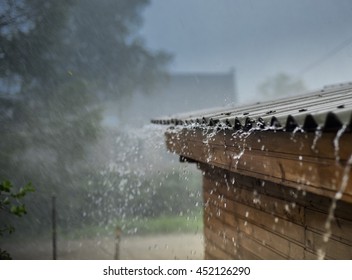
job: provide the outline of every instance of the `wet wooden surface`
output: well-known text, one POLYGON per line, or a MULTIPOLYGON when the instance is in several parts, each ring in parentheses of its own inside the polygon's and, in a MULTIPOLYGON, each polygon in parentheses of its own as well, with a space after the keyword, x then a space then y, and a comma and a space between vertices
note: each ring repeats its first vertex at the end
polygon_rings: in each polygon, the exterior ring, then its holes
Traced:
POLYGON ((299 190, 303 189, 308 192, 332 198, 340 191, 342 195, 341 199, 348 202, 352 202, 352 180, 347 180, 345 186, 343 182, 344 176, 352 177, 351 165, 347 163, 352 155, 352 133, 346 133, 339 137, 334 133, 325 133, 321 135, 314 133, 292 133, 280 131, 256 131, 246 134, 239 134, 229 130, 217 131, 194 129, 184 129, 176 133, 170 130, 166 135, 166 142, 169 150, 187 159, 221 168, 233 172, 295 188, 299 190))
POLYGON ((201 165, 204 175, 203 179, 205 208, 204 213, 205 258, 210 259, 316 259, 320 258, 331 259, 352 259, 352 216, 345 213, 352 213, 352 205, 341 201, 337 202, 335 210, 331 212, 331 205, 324 198, 314 194, 308 194, 303 191, 298 191, 293 188, 287 188, 283 191, 280 184, 249 178, 243 175, 226 172, 218 168, 201 165), (329 213, 333 215, 333 219, 329 219, 329 213))

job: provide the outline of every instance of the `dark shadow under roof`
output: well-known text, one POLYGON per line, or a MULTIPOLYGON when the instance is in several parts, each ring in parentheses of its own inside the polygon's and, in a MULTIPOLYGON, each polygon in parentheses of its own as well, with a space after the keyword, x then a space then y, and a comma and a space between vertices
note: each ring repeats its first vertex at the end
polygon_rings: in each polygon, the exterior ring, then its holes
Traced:
POLYGON ((281 129, 287 131, 293 131, 296 129, 302 129, 305 131, 314 131, 318 129, 325 131, 336 131, 345 126, 347 130, 351 131, 352 125, 352 82, 346 84, 342 84, 338 86, 325 87, 324 89, 306 94, 247 105, 236 107, 225 107, 187 113, 171 116, 153 119, 151 123, 170 125, 187 125, 194 124, 210 126, 220 125, 237 130, 248 130, 252 128, 267 129, 281 129))

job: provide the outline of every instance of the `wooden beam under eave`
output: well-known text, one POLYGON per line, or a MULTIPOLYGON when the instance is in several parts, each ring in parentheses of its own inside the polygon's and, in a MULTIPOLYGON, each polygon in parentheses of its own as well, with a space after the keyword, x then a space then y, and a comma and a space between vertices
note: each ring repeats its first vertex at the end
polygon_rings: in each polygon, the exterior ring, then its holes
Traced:
POLYGON ((352 133, 345 133, 338 140, 335 133, 324 133, 320 136, 314 133, 292 133, 280 131, 257 131, 247 134, 242 134, 229 130, 223 130, 219 132, 210 131, 206 132, 199 128, 191 130, 184 129, 176 133, 170 131, 166 133, 166 143, 169 150, 183 157, 202 163, 219 167, 228 171, 269 181, 324 196, 333 198, 338 191, 342 191, 342 200, 352 203, 352 173, 351 166, 346 163, 352 155, 352 133), (342 179, 345 174, 349 177, 346 185, 342 186, 342 179))

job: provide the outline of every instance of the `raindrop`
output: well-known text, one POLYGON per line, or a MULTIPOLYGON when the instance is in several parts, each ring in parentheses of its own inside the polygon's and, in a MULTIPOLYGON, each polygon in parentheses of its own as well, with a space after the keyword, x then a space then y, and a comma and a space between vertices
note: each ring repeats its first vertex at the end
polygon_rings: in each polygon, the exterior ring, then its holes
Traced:
POLYGON ((329 212, 327 219, 325 223, 326 233, 324 236, 324 242, 328 242, 329 239, 331 235, 331 224, 334 219, 334 212, 336 208, 337 204, 337 201, 341 199, 345 190, 348 185, 350 170, 351 172, 352 160, 352 154, 351 154, 346 164, 343 174, 342 180, 340 186, 333 199, 330 207, 329 212))
POLYGON ((339 154, 339 141, 342 135, 345 131, 347 129, 347 125, 344 125, 337 133, 335 138, 334 139, 333 144, 334 142, 335 154, 335 159, 337 163, 340 159, 339 154))
POLYGON ((326 254, 324 250, 320 249, 317 250, 318 260, 323 260, 324 259, 326 254))
POLYGON ((256 204, 260 204, 260 199, 258 198, 253 198, 253 203, 256 204))
POLYGON ((284 209, 285 207, 285 211, 289 213, 290 212, 290 208, 288 204, 285 204, 284 209))
POLYGON ((322 136, 322 132, 320 128, 318 127, 315 132, 315 138, 314 136, 313 142, 311 148, 313 151, 317 152, 316 150, 316 146, 318 141, 321 137, 322 136))
POLYGON ((342 193, 341 192, 337 192, 335 195, 335 199, 338 200, 340 200, 342 197, 342 193))
POLYGON ((331 236, 331 232, 330 229, 326 229, 329 231, 323 234, 323 240, 326 244, 328 242, 331 236))

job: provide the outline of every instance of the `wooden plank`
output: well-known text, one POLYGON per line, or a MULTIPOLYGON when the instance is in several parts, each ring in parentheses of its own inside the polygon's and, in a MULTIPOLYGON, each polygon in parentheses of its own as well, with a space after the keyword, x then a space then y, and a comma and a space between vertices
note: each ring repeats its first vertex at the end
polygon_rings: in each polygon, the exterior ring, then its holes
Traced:
POLYGON ((312 252, 308 250, 305 250, 304 253, 304 259, 307 260, 318 260, 319 258, 317 255, 312 252))
MULTIPOLYGON (((212 259, 260 259, 260 257, 252 252, 248 250, 239 244, 235 243, 231 240, 228 239, 228 236, 222 236, 215 228, 211 229, 205 226, 205 239, 208 244, 212 244, 206 248, 206 254, 212 255, 212 259), (220 254, 225 252, 226 256, 219 254, 219 250, 221 251, 220 254)), ((236 238, 237 240, 237 235, 236 238)))
POLYGON ((238 250, 236 246, 232 241, 225 237, 215 232, 207 227, 205 227, 204 231, 204 235, 206 239, 210 241, 212 244, 216 244, 216 246, 226 253, 231 256, 232 260, 236 258, 237 252, 238 250))
POLYGON ((264 259, 269 260, 282 260, 287 259, 282 255, 270 249, 259 242, 255 240, 254 240, 249 236, 241 232, 239 238, 239 245, 244 248, 256 255, 259 256, 264 259))
MULTIPOLYGON (((289 133, 264 132, 251 134, 246 137, 233 135, 232 131, 228 131, 224 137, 223 133, 213 136, 214 140, 199 132, 195 133, 190 139, 188 134, 183 138, 179 136, 179 141, 174 140, 169 143, 168 147, 172 151, 195 160, 220 167, 231 171, 282 184, 299 189, 303 189, 324 196, 333 197, 341 185, 343 174, 345 170, 346 161, 352 153, 352 134, 347 132, 339 140, 339 149, 335 150, 334 141, 337 135, 325 133, 319 140, 314 134, 298 134, 293 136, 289 133), (340 157, 340 161, 334 160, 337 153, 340 157)), ((352 180, 349 180, 341 200, 352 202, 352 180)), ((352 169, 349 173, 352 178, 352 169)))
MULTIPOLYGON (((205 165, 201 165, 200 167, 203 171, 207 180, 211 180, 221 182, 220 187, 224 187, 222 182, 226 179, 228 185, 225 183, 227 191, 232 191, 244 189, 248 192, 255 192, 259 194, 273 199, 277 199, 285 201, 290 204, 296 205, 297 211, 302 214, 303 208, 307 208, 318 211, 328 213, 332 202, 331 198, 321 196, 301 190, 299 191, 293 188, 285 187, 279 184, 263 180, 259 180, 255 178, 230 172, 219 168, 209 168, 205 165)), ((342 218, 346 220, 352 221, 352 204, 339 200, 337 203, 335 211, 335 216, 342 218)), ((239 199, 237 195, 236 199, 239 199)), ((214 188, 214 190, 219 187, 214 188)))
MULTIPOLYGON (((310 205, 312 198, 313 197, 309 197, 309 193, 304 193, 301 189, 300 191, 294 188, 288 187, 284 187, 280 184, 275 183, 236 173, 213 166, 209 168, 209 165, 204 164, 200 164, 199 167, 203 172, 204 176, 204 180, 207 180, 220 182, 226 178, 226 181, 230 184, 226 187, 231 190, 236 189, 244 189, 248 191, 252 192, 256 191, 257 193, 267 195, 267 196, 287 201, 289 203, 293 202, 300 205, 305 206, 310 205)), ((322 201, 314 200, 317 201, 318 206, 322 201)), ((210 187, 215 188, 213 182, 210 187)), ((329 201, 331 200, 325 197, 325 201, 329 201)), ((315 194, 314 197, 318 197, 315 194)))
POLYGON ((204 225, 220 236, 222 238, 216 238, 216 244, 224 243, 226 239, 233 244, 237 244, 238 232, 241 231, 245 233, 264 246, 285 256, 292 259, 302 259, 304 256, 304 243, 300 246, 284 237, 262 228, 246 220, 240 218, 236 219, 232 214, 222 210, 221 215, 217 215, 219 209, 209 206, 205 210, 206 221, 204 225), (231 225, 228 224, 227 218, 232 221, 231 225), (229 231, 229 226, 234 229, 229 231))
POLYGON ((236 259, 243 260, 259 260, 264 259, 259 256, 258 256, 252 252, 243 247, 244 246, 239 245, 238 252, 236 259))
MULTIPOLYGON (((282 218, 289 220, 298 224, 304 224, 304 208, 298 204, 294 202, 287 201, 263 194, 257 192, 256 189, 251 191, 247 189, 230 187, 231 181, 224 183, 224 176, 217 178, 218 186, 212 188, 212 192, 216 195, 223 196, 227 198, 241 203, 276 216, 282 218)), ((205 188, 204 192, 210 193, 210 191, 205 188)), ((204 181, 208 180, 212 181, 212 179, 205 178, 204 181)), ((294 200, 291 196, 291 200, 294 201, 294 200)), ((208 184, 211 185, 211 182, 208 184)))
POLYGON ((204 222, 205 224, 209 224, 213 221, 210 220, 214 217, 219 220, 221 220, 224 224, 229 226, 234 229, 236 229, 239 227, 238 223, 238 219, 234 214, 217 207, 215 207, 212 205, 207 205, 204 209, 204 215, 205 219, 204 222))
POLYGON ((307 229, 306 234, 307 241, 306 244, 307 248, 311 249, 315 254, 319 255, 323 255, 329 259, 336 259, 340 260, 344 259, 349 260, 347 259, 352 259, 352 246, 344 243, 339 242, 331 238, 326 242, 324 240, 324 236, 321 234, 308 230, 307 229))
POLYGON ((228 211, 241 218, 263 228, 272 232, 288 238, 297 242, 304 244, 304 227, 287 220, 273 216, 273 215, 266 213, 252 207, 240 203, 225 199, 222 201, 217 201, 217 197, 211 194, 204 193, 204 195, 209 202, 222 209, 228 211))
POLYGON ((215 134, 211 130, 209 133, 199 130, 193 131, 183 130, 177 134, 173 133, 166 133, 167 145, 174 146, 180 143, 184 145, 192 142, 196 145, 200 144, 204 145, 225 147, 238 152, 244 149, 256 152, 265 152, 263 153, 274 152, 284 155, 301 155, 303 158, 306 157, 335 160, 336 152, 342 162, 347 160, 352 152, 350 144, 352 139, 352 133, 344 133, 338 140, 339 148, 337 152, 335 145, 336 133, 324 133, 320 138, 314 133, 299 133, 295 134, 279 131, 275 132, 271 131, 255 131, 249 134, 242 135, 234 133, 230 130, 215 134))
POLYGON ((232 227, 223 222, 222 217, 223 216, 219 217, 220 216, 213 215, 213 211, 209 208, 208 207, 205 211, 205 216, 206 222, 205 227, 211 230, 219 236, 225 240, 225 238, 229 240, 234 244, 236 243, 237 235, 237 231, 236 227, 232 227))
MULTIPOLYGON (((329 198, 321 196, 319 196, 309 193, 307 193, 307 194, 304 201, 300 201, 298 202, 302 204, 304 203, 306 208, 313 210, 311 211, 316 211, 328 214, 332 204, 332 200, 329 198)), ((335 217, 338 217, 348 221, 352 221, 352 204, 340 200, 336 202, 336 209, 335 207, 334 213, 335 217)))
MULTIPOLYGON (((219 147, 217 148, 212 148, 210 153, 203 151, 203 157, 210 163, 228 170, 257 177, 284 183, 289 183, 312 192, 320 194, 329 194, 332 198, 340 187, 342 182, 342 178, 345 170, 344 166, 331 159, 309 158, 305 157, 300 160, 299 155, 279 154, 275 152, 263 152, 245 150, 238 159, 240 153, 219 147)), ((346 194, 352 195, 352 184, 348 184, 345 190, 346 194)))
MULTIPOLYGON (((244 153, 236 166, 231 165, 230 170, 236 172, 247 171, 272 177, 280 180, 283 182, 288 181, 306 188, 315 192, 322 191, 330 191, 334 193, 339 189, 342 181, 342 177, 344 173, 344 166, 336 165, 336 162, 331 160, 329 161, 314 161, 300 160, 295 158, 283 157, 275 157, 273 154, 267 155, 252 153, 244 153)), ((345 192, 349 194, 352 193, 351 187, 347 186, 345 192)))
POLYGON ((207 241, 205 244, 205 248, 206 254, 210 256, 213 259, 232 260, 230 259, 234 258, 229 254, 220 249, 217 245, 212 243, 208 240, 207 241))
POLYGON ((316 259, 325 252, 325 259, 351 259, 351 244, 352 220, 351 214, 352 205, 342 201, 338 201, 335 214, 336 220, 332 222, 332 234, 328 243, 324 243, 325 224, 327 217, 327 213, 331 205, 331 199, 315 195, 311 193, 304 195, 294 189, 286 188, 267 181, 263 187, 262 182, 242 175, 226 172, 221 169, 202 166, 204 173, 203 179, 205 208, 204 210, 205 224, 217 237, 212 235, 213 242, 221 245, 224 251, 229 241, 236 244, 238 254, 234 258, 240 258, 243 251, 248 259, 256 257, 277 259, 281 258, 302 259, 316 259), (284 210, 287 203, 286 199, 290 201, 296 201, 297 212, 292 216, 285 216, 284 210), (260 195, 263 200, 263 207, 259 207, 253 201, 253 188, 260 191, 260 195), (292 229, 283 226, 283 231, 271 225, 276 224, 275 218, 279 218, 276 223, 286 221, 298 227, 292 229), (253 242, 259 243, 261 249, 255 249, 253 242), (247 237, 242 245, 240 237, 247 237), (259 254, 264 251, 264 255, 259 254))
POLYGON ((296 259, 302 259, 304 256, 304 246, 295 244, 294 242, 290 241, 283 237, 257 226, 253 224, 240 219, 239 225, 240 227, 240 231, 244 232, 248 237, 249 235, 253 239, 259 243, 275 252, 278 252, 281 256, 285 256, 285 258, 296 259))
POLYGON ((306 209, 306 224, 309 229, 313 231, 318 232, 322 235, 329 233, 331 230, 331 238, 344 243, 352 247, 352 222, 338 217, 334 217, 331 221, 330 226, 330 231, 326 227, 326 223, 328 219, 328 214, 315 211, 310 209, 306 209))

